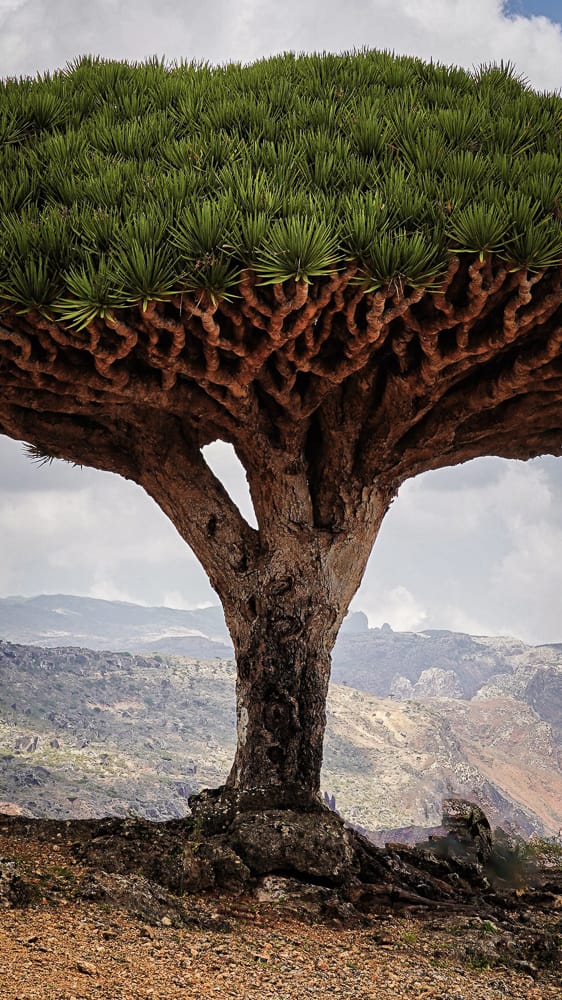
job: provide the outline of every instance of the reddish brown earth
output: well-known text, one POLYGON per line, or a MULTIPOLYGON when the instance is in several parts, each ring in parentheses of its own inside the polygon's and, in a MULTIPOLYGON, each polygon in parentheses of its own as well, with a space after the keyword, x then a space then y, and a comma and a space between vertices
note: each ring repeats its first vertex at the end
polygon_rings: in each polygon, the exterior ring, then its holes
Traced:
POLYGON ((210 997, 297 1000, 308 997, 359 998, 368 1000, 501 1000, 560 1000, 559 944, 561 927, 562 895, 550 894, 549 906, 534 907, 525 888, 519 889, 519 905, 505 912, 496 922, 482 918, 469 906, 454 912, 429 907, 422 913, 397 901, 393 905, 381 901, 343 921, 336 912, 319 914, 305 888, 291 896, 289 880, 268 878, 251 892, 182 896, 183 921, 169 904, 170 897, 164 889, 148 902, 139 879, 110 876, 80 859, 68 836, 50 830, 47 838, 39 823, 30 828, 4 821, 0 836, 0 871, 11 876, 12 892, 2 894, 0 936, 0 997, 4 1000, 188 1000, 210 997), (114 896, 100 900, 99 886, 112 883, 114 896))

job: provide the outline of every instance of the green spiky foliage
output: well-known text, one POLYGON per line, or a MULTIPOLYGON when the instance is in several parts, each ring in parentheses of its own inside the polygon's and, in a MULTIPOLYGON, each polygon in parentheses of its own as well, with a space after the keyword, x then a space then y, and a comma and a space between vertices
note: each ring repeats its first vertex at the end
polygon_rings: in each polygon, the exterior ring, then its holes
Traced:
POLYGON ((79 329, 95 318, 138 303, 141 308, 182 291, 207 291, 214 299, 234 297, 242 268, 253 268, 261 282, 310 281, 354 263, 367 291, 396 282, 401 286, 426 286, 439 280, 451 252, 503 256, 514 269, 540 270, 562 262, 562 98, 535 93, 507 66, 487 66, 474 73, 372 51, 341 55, 282 56, 247 65, 166 64, 156 61, 135 65, 83 57, 55 75, 0 83, 0 303, 23 312, 32 308, 79 329))

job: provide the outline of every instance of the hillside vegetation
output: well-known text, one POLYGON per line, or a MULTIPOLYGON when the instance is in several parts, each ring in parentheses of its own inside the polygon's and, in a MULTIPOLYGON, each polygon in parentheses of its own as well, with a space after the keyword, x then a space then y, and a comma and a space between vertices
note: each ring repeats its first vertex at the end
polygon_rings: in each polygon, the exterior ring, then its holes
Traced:
MULTIPOLYGON (((562 652, 556 647, 531 648, 513 640, 478 640, 450 633, 427 636, 394 633, 388 629, 342 634, 328 706, 328 729, 322 786, 345 818, 369 831, 403 829, 406 837, 440 824, 442 798, 453 793, 480 801, 494 823, 524 833, 557 834, 562 824, 561 729, 556 700, 562 688, 562 652), (425 666, 432 654, 435 667, 425 666)), ((77 648, 46 649, 0 642, 0 770, 5 810, 36 816, 79 817, 134 813, 158 820, 187 814, 187 796, 202 787, 220 785, 227 773, 234 746, 234 667, 231 661, 101 652, 77 648)))

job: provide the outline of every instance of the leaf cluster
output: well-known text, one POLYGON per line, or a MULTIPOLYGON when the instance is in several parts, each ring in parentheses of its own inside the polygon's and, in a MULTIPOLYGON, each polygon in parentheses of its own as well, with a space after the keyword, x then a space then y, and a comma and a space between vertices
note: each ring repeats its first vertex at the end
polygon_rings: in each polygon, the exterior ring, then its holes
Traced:
POLYGON ((366 49, 342 55, 282 55, 244 66, 151 61, 135 64, 82 57, 55 74, 0 82, 0 302, 24 311, 35 307, 79 328, 115 310, 189 291, 205 291, 213 298, 235 296, 242 268, 253 268, 262 282, 313 281, 356 260, 365 289, 390 284, 425 286, 438 280, 451 253, 500 254, 513 268, 542 269, 562 263, 562 97, 533 92, 509 65, 485 66, 474 72, 366 49))

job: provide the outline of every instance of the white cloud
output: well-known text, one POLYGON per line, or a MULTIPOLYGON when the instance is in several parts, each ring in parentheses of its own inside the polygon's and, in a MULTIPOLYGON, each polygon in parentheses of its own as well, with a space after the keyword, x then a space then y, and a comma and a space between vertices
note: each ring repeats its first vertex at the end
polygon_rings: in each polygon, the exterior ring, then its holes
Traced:
MULTIPOLYGON (((405 484, 384 523, 354 608, 366 607, 372 624, 379 624, 382 615, 397 629, 386 594, 407 591, 410 607, 424 609, 424 625, 415 627, 448 628, 480 634, 511 634, 533 642, 560 641, 560 596, 562 592, 562 489, 559 481, 561 460, 541 459, 525 463, 490 458, 422 476, 405 484)), ((408 601, 401 607, 398 603, 396 622, 407 619, 408 601)))
POLYGON ((477 544, 485 525, 493 533, 493 543, 488 553, 495 558, 504 544, 515 544, 521 536, 521 526, 534 525, 539 519, 544 521, 557 516, 557 511, 554 486, 540 460, 527 462, 509 462, 491 458, 468 464, 464 477, 459 470, 447 469, 408 481, 400 491, 400 518, 405 527, 424 535, 428 544, 451 545, 453 551, 460 542, 466 545, 477 544), (489 463, 491 477, 485 482, 470 482, 475 466, 489 463), (448 484, 446 491, 441 488, 442 482, 448 484))
POLYGON ((362 593, 355 605, 367 613, 371 627, 380 626, 386 622, 390 623, 395 631, 419 631, 426 627, 427 617, 427 612, 422 603, 417 600, 405 586, 399 585, 386 590, 382 588, 377 593, 370 590, 362 593))
MULTIPOLYGON (((510 463, 497 459, 482 459, 463 467, 427 474, 404 485, 386 520, 353 607, 367 611, 372 626, 388 621, 397 630, 448 628, 479 634, 512 634, 533 642, 560 641, 560 596, 562 592, 562 460, 547 459, 510 463)), ((60 462, 41 469, 33 465, 14 442, 0 438, 0 595, 59 592, 188 608, 217 600, 201 567, 165 517, 139 487, 106 473, 74 469, 60 462)), ((238 462, 222 445, 214 448, 221 478, 248 517, 251 512, 238 462)))
POLYGON ((562 592, 562 525, 546 519, 536 521, 523 515, 510 521, 511 544, 493 573, 490 581, 497 597, 497 613, 501 609, 506 619, 510 621, 512 633, 523 630, 537 641, 560 641, 561 598, 562 592))
MULTIPOLYGON (((181 593, 186 606, 217 600, 199 563, 169 521, 139 487, 110 474, 72 468, 59 462, 48 468, 33 468, 34 481, 26 490, 0 489, 0 595, 62 592, 152 604, 164 604, 167 593, 181 593), (42 489, 42 473, 52 477, 58 471, 61 477, 60 489, 42 489), (69 478, 74 481, 72 488, 65 486, 69 478)), ((28 476, 30 463, 14 442, 2 440, 2 468, 10 468, 10 480, 28 476)))
POLYGON ((113 580, 106 578, 99 578, 88 590, 87 594, 83 595, 91 598, 110 601, 133 603, 139 603, 128 590, 124 590, 116 585, 113 580))
POLYGON ((163 0, 157 5, 150 0, 92 0, 85 7, 70 0, 0 0, 0 72, 5 76, 56 68, 80 54, 95 52, 111 58, 142 59, 154 53, 171 58, 248 61, 285 50, 339 51, 364 46, 384 48, 471 67, 486 61, 511 60, 539 89, 558 89, 562 84, 562 29, 546 17, 525 17, 507 13, 507 4, 496 0, 348 0, 287 0, 283 5, 267 0, 210 0, 204 4, 163 0))
POLYGON ((221 441, 216 441, 202 449, 205 460, 215 474, 220 480, 234 502, 248 523, 255 527, 257 524, 244 468, 238 458, 232 445, 221 441))

